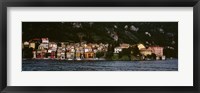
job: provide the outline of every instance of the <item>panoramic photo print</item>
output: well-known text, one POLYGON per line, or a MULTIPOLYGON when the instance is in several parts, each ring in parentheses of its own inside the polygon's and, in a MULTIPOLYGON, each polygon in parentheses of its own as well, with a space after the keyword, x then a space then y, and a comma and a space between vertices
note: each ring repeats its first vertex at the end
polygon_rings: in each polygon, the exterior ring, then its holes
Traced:
POLYGON ((22 71, 178 71, 178 22, 66 22, 22 22, 22 71))

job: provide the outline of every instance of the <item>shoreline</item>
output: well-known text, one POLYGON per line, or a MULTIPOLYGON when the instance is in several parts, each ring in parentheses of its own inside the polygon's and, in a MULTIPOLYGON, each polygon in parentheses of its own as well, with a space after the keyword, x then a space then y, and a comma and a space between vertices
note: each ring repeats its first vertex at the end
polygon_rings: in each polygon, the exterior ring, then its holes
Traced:
POLYGON ((105 62, 110 62, 123 61, 125 62, 126 61, 138 62, 145 61, 150 61, 148 62, 153 61, 160 61, 173 60, 178 60, 178 58, 172 58, 174 59, 168 58, 164 60, 104 60, 106 59, 102 60, 97 60, 95 59, 91 60, 85 59, 87 60, 73 60, 61 59, 63 60, 59 59, 37 59, 27 58, 23 58, 22 61, 30 61, 28 60, 35 61, 33 60, 38 61, 46 61, 44 60, 49 61, 59 61, 72 62, 100 62, 98 61, 105 62))

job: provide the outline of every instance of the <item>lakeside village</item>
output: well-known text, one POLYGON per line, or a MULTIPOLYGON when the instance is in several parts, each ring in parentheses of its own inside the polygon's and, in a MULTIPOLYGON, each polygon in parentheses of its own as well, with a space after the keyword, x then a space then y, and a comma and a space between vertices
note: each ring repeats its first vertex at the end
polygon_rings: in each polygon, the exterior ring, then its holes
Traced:
POLYGON ((104 43, 96 44, 84 42, 77 43, 65 42, 50 42, 48 38, 36 38, 29 41, 24 41, 22 44, 22 53, 23 59, 27 58, 38 59, 48 59, 67 60, 165 60, 166 57, 163 54, 163 47, 157 46, 151 46, 145 47, 145 45, 141 44, 136 44, 132 45, 124 43, 120 44, 117 46, 113 46, 109 44, 102 44, 104 43))

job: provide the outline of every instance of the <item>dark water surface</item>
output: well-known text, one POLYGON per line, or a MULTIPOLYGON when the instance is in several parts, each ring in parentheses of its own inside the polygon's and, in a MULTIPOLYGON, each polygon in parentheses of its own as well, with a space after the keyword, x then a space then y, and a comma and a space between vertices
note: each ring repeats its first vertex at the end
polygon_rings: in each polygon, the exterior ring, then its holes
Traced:
POLYGON ((77 61, 57 60, 51 60, 47 59, 49 60, 23 60, 22 63, 22 71, 178 71, 178 61, 179 60, 175 59, 160 61, 77 61))

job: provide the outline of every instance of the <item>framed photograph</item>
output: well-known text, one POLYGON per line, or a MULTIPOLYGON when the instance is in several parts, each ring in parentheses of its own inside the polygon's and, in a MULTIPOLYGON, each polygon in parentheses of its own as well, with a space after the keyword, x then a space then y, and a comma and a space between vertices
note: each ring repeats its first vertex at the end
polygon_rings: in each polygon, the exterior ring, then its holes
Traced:
POLYGON ((0 50, 1 82, 1 92, 18 92, 22 93, 33 92, 74 92, 113 92, 117 91, 122 93, 126 92, 145 93, 154 92, 165 93, 169 91, 173 93, 199 93, 199 60, 198 56, 199 48, 199 11, 200 7, 199 0, 175 0, 171 1, 153 0, 124 0, 126 1, 118 0, 113 1, 107 0, 96 1, 88 0, 83 1, 75 0, 55 0, 39 1, 9 0, 1 2, 1 19, 0 23, 1 33, 0 50))

